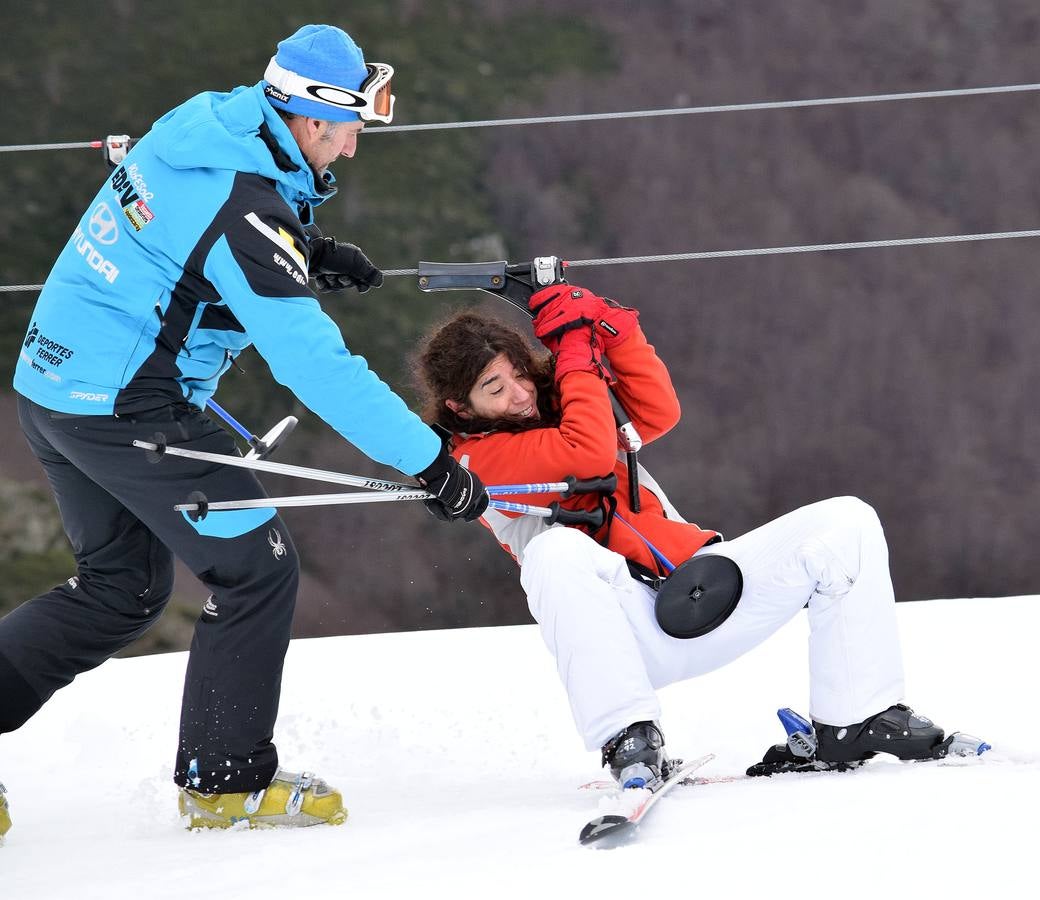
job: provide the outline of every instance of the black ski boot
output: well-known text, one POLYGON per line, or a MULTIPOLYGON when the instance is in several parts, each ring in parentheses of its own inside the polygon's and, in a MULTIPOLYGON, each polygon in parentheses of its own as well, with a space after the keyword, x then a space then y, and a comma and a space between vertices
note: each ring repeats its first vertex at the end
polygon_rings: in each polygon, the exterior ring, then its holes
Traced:
POLYGON ((611 774, 622 788, 651 787, 668 776, 672 764, 664 750, 664 737, 655 722, 644 721, 632 724, 609 741, 602 749, 602 764, 610 767, 611 774))
POLYGON ((847 726, 831 726, 814 723, 818 742, 816 758, 831 762, 846 762, 869 759, 879 752, 891 754, 902 760, 916 760, 933 758, 933 751, 944 739, 944 731, 927 718, 916 714, 905 704, 897 704, 858 724, 847 726))
POLYGON ((897 704, 857 724, 845 726, 833 726, 810 722, 788 709, 780 710, 779 715, 789 735, 787 744, 774 745, 766 753, 762 761, 746 770, 749 776, 806 771, 842 771, 858 767, 878 753, 888 753, 904 760, 940 759, 952 752, 958 755, 968 755, 968 750, 980 754, 990 746, 974 738, 957 733, 944 740, 944 731, 928 719, 915 713, 907 705, 897 704))

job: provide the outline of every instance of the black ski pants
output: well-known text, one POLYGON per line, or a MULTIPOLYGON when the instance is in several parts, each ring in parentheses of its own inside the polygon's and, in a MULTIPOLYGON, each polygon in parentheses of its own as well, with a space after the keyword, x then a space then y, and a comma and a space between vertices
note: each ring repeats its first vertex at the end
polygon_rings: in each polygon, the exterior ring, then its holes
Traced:
POLYGON ((173 590, 173 554, 185 562, 212 594, 198 620, 188 659, 174 781, 207 792, 243 792, 267 786, 279 765, 272 737, 299 576, 298 558, 283 522, 272 510, 213 513, 196 526, 172 507, 198 489, 211 500, 266 497, 256 477, 247 470, 166 455, 156 461, 130 443, 135 439, 151 441, 160 432, 172 446, 224 454, 236 453, 233 438, 200 410, 185 404, 128 416, 73 416, 52 412, 20 396, 19 416, 25 436, 50 481, 78 565, 75 577, 15 609, 0 621, 0 734, 20 727, 60 688, 130 644, 158 619, 173 590))

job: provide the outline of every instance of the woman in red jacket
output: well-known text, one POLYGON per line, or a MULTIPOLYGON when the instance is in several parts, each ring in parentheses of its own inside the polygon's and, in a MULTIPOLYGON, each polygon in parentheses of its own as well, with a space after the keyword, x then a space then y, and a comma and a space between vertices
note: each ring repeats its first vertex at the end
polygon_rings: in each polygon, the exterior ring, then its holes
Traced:
MULTIPOLYGON (((842 767, 883 751, 905 758, 926 758, 942 751, 944 731, 902 704, 903 676, 886 542, 874 509, 854 497, 833 498, 804 507, 733 540, 682 519, 650 476, 639 468, 639 512, 630 507, 627 468, 620 453, 608 388, 609 382, 646 444, 666 434, 680 418, 679 404, 667 370, 642 332, 636 312, 574 286, 554 284, 531 297, 535 333, 553 356, 535 354, 520 332, 493 319, 463 313, 436 329, 426 340, 418 362, 428 418, 451 432, 450 452, 489 485, 585 479, 616 473, 619 487, 610 495, 543 496, 567 509, 606 509, 602 528, 549 526, 545 519, 488 509, 481 520, 519 564, 531 611, 555 660, 586 748, 603 750, 603 761, 623 786, 650 783, 668 773, 655 689, 724 666, 766 639, 807 605, 810 628, 810 710, 818 746, 810 759, 795 755, 786 744, 771 748, 757 772, 842 767), (655 616, 656 591, 669 568, 692 558, 699 567, 725 559, 721 587, 734 595, 694 637, 681 637, 682 626, 655 616)), ((498 497, 524 503, 525 497, 498 497)))

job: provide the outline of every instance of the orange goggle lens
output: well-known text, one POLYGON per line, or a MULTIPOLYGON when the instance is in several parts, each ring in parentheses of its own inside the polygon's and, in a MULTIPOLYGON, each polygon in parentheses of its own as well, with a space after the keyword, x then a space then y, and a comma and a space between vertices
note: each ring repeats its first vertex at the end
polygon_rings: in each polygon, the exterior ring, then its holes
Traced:
POLYGON ((389 79, 384 85, 379 88, 372 102, 372 108, 376 115, 383 116, 389 116, 392 108, 391 101, 392 97, 391 92, 391 82, 389 79))

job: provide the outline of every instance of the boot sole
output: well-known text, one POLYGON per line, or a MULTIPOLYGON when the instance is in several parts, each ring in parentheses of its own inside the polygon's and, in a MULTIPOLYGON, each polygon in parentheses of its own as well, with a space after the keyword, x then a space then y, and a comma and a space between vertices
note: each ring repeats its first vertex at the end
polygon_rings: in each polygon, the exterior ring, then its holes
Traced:
POLYGON ((298 828, 326 824, 335 826, 343 824, 347 818, 347 810, 342 810, 325 819, 304 814, 255 817, 244 817, 234 820, 230 820, 220 817, 209 817, 201 813, 182 814, 182 819, 188 819, 186 826, 189 830, 208 829, 226 829, 247 824, 249 829, 288 827, 298 828))

